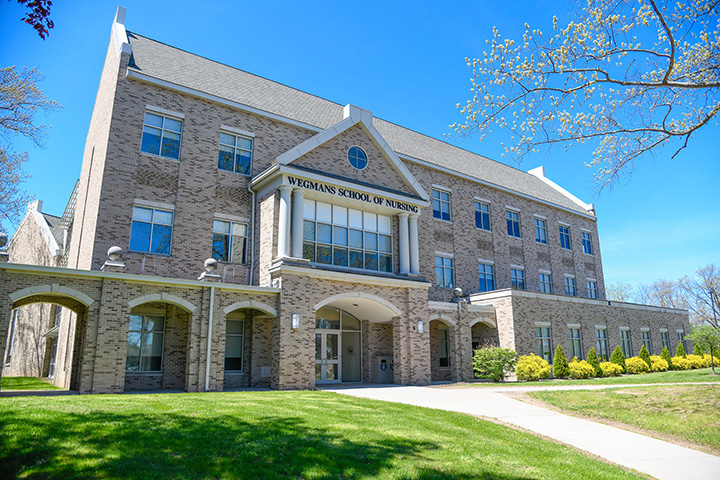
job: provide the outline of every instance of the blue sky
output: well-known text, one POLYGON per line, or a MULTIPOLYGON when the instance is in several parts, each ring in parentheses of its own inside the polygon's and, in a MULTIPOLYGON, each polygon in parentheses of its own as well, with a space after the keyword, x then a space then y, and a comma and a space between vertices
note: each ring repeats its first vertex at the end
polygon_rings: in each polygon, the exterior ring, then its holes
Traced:
MULTIPOLYGON (((197 1, 129 1, 121 3, 127 8, 127 29, 345 105, 350 103, 372 111, 373 115, 437 138, 450 132, 448 125, 461 119, 455 106, 469 98, 470 72, 463 59, 481 55, 494 25, 508 38, 521 38, 524 23, 549 31, 553 14, 562 22, 571 15, 575 3, 554 1, 514 2, 487 0, 469 3, 411 2, 227 2, 205 1, 199 9, 197 1)), ((606 283, 623 281, 635 284, 677 278, 710 263, 720 263, 720 218, 718 197, 720 129, 716 122, 694 136, 688 148, 672 161, 670 149, 640 162, 632 179, 596 196, 592 170, 582 165, 591 155, 589 147, 541 152, 525 160, 518 168, 527 170, 544 164, 547 176, 583 200, 596 205, 606 283)), ((19 21, 25 11, 13 1, 0 0, 0 66, 36 67, 46 75, 41 87, 47 96, 65 105, 62 110, 39 116, 37 120, 53 126, 42 150, 20 139, 14 142, 19 150, 28 149, 31 159, 25 168, 32 176, 25 186, 29 194, 44 201, 44 212, 60 215, 80 171, 83 148, 117 3, 105 1, 56 1, 51 10, 55 26, 45 42, 31 28, 19 21)), ((480 142, 476 137, 456 140, 461 147, 500 161, 504 136, 494 132, 480 142)))

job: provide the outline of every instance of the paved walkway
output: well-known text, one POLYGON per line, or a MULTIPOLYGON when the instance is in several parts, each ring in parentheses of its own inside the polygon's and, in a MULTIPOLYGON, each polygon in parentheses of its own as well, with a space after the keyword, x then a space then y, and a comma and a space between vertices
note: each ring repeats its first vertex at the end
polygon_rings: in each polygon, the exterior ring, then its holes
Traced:
MULTIPOLYGON (((720 479, 720 457, 708 454, 636 433, 587 420, 563 414, 514 399, 503 393, 537 390, 614 388, 604 384, 603 386, 521 387, 501 388, 488 387, 444 388, 401 386, 389 386, 323 389, 351 396, 402 403, 493 418, 532 431, 591 453, 615 463, 650 475, 662 480, 669 480, 693 478, 720 479)), ((621 385, 624 389, 634 385, 621 385)))

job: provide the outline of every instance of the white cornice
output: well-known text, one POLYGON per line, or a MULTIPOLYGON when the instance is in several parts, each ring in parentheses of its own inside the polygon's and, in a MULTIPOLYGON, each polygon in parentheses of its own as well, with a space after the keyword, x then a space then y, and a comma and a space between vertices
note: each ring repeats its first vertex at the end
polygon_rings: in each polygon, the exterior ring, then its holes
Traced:
POLYGON ((378 276, 370 276, 345 272, 340 272, 281 264, 270 268, 268 273, 272 274, 285 275, 283 274, 302 276, 327 280, 367 284, 389 287, 398 287, 405 288, 409 287, 420 288, 429 288, 430 284, 426 282, 407 280, 396 278, 389 278, 378 276))

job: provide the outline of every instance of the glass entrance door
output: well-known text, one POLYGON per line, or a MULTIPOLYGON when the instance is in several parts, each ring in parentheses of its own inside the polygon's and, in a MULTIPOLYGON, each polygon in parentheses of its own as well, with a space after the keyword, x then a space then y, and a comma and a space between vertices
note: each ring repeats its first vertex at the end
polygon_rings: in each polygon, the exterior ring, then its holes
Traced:
POLYGON ((340 332, 336 331, 316 331, 316 352, 315 356, 316 368, 316 383, 337 383, 341 381, 340 361, 341 341, 340 332))

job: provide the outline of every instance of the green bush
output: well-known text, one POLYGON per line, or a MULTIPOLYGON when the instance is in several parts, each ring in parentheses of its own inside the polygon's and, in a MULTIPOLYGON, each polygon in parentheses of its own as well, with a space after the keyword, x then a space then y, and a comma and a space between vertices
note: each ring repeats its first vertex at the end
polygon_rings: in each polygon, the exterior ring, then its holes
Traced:
POLYGON ((668 364, 670 370, 674 369, 671 356, 667 347, 663 347, 663 348, 660 355, 668 364))
POLYGON ((650 354, 645 345, 643 344, 639 352, 638 357, 645 361, 648 366, 652 365, 651 364, 650 354))
POLYGON ((686 358, 686 354, 683 346, 682 343, 679 342, 676 349, 676 355, 674 356, 679 357, 686 358))
POLYGON ((485 346, 475 350, 473 358, 473 367, 475 375, 480 378, 490 379, 494 382, 504 381, 507 374, 512 372, 517 362, 518 356, 517 352, 510 349, 496 346, 485 346))
POLYGON ((622 373, 625 373, 626 369, 625 361, 625 357, 620 347, 621 346, 617 346, 613 352, 610 357, 609 361, 620 366, 622 369, 622 373))
POLYGON ((693 355, 699 356, 703 356, 704 355, 704 351, 703 350, 699 344, 695 343, 693 351, 693 355))
POLYGON ((668 362, 660 356, 654 355, 649 358, 651 359, 650 370, 652 372, 666 372, 669 368, 668 362))
POLYGON ((554 356, 552 368, 553 368, 553 376, 557 378, 567 378, 570 374, 568 363, 563 351, 561 345, 558 345, 555 351, 554 356))
POLYGON ((686 355, 686 360, 691 364, 691 369, 695 369, 702 368, 711 366, 708 361, 706 365, 705 358, 693 354, 689 354, 691 355, 686 355))
POLYGON ((631 357, 626 360, 627 373, 634 374, 641 374, 649 372, 649 367, 648 363, 644 360, 638 357, 631 357))
POLYGON ((591 347, 588 352, 588 357, 587 362, 594 368, 596 377, 602 377, 603 373, 600 367, 600 363, 598 360, 597 354, 594 348, 595 347, 591 347))
POLYGON ((676 356, 672 358, 672 362, 674 370, 691 370, 692 366, 691 362, 687 359, 681 356, 676 356))
POLYGON ((613 362, 603 362, 599 364, 601 369, 602 369, 604 377, 613 377, 621 375, 624 373, 623 367, 613 362))
POLYGON ((535 381, 541 379, 545 379, 550 377, 551 371, 550 364, 542 358, 534 354, 529 354, 531 355, 519 357, 516 368, 516 374, 519 380, 530 381, 535 381))
POLYGON ((585 379, 593 377, 595 374, 595 370, 588 362, 584 361, 573 362, 569 364, 568 368, 569 372, 569 376, 574 379, 585 379))

